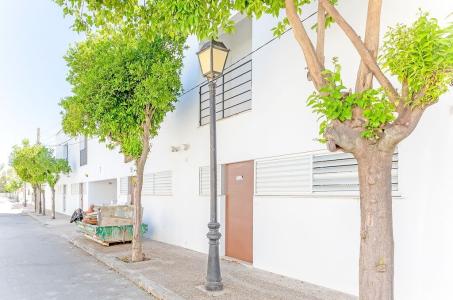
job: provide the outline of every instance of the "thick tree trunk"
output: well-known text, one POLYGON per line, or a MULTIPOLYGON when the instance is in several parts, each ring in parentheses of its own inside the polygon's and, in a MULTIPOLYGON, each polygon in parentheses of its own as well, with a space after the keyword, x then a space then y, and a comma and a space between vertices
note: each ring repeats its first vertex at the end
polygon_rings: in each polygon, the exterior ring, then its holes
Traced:
POLYGON ((41 189, 42 201, 42 213, 45 217, 46 213, 46 205, 45 194, 45 190, 43 189, 41 189))
POLYGON ((51 187, 52 199, 52 217, 50 218, 55 219, 55 187, 51 187))
POLYGON ((356 155, 358 163, 360 186, 361 233, 359 272, 359 300, 393 300, 393 294, 394 262, 394 247, 392 219, 392 156, 395 149, 384 150, 379 150, 377 145, 369 146, 356 155))

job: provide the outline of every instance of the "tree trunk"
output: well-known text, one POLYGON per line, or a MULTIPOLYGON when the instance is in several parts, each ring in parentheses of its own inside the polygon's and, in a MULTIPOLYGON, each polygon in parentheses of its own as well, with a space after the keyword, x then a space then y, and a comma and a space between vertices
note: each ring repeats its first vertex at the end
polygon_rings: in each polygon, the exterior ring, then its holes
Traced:
POLYGON ((27 191, 26 184, 24 184, 24 207, 27 207, 27 191))
POLYGON ((142 213, 141 206, 141 196, 143 181, 143 177, 145 161, 140 161, 140 160, 136 162, 137 174, 134 186, 134 220, 133 229, 132 252, 132 261, 134 262, 143 260, 143 254, 141 236, 142 213))
POLYGON ((34 204, 34 208, 36 214, 38 211, 37 191, 37 187, 35 186, 33 186, 33 192, 34 204))
POLYGON ((45 189, 41 189, 42 201, 42 213, 45 217, 46 213, 46 204, 45 193, 45 189))
POLYGON ((142 244, 141 228, 142 220, 141 194, 142 190, 144 169, 150 148, 149 141, 150 143, 150 136, 151 120, 153 113, 148 106, 145 109, 145 121, 143 125, 143 130, 142 143, 143 147, 142 152, 140 158, 136 162, 137 174, 134 187, 134 211, 133 228, 132 251, 132 262, 143 261, 144 257, 143 253, 142 244))
POLYGON ((360 186, 361 234, 359 269, 359 300, 393 300, 394 261, 394 247, 392 219, 392 159, 394 148, 384 151, 379 149, 375 144, 371 146, 366 146, 364 150, 357 154, 360 186))
POLYGON ((55 187, 53 186, 51 187, 52 199, 52 217, 50 218, 55 219, 55 187))
POLYGON ((39 185, 37 188, 37 197, 38 201, 37 199, 38 205, 38 213, 41 214, 42 214, 42 203, 41 201, 42 197, 41 192, 41 188, 39 185))

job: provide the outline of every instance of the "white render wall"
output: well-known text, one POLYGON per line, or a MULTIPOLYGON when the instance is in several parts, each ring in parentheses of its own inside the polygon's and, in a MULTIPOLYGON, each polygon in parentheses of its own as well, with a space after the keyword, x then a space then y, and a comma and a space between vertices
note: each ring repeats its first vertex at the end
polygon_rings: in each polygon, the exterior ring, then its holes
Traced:
MULTIPOLYGON (((399 146, 399 190, 401 197, 394 198, 395 248, 396 263, 395 284, 396 300, 450 299, 453 293, 450 281, 453 275, 453 219, 450 215, 453 207, 452 191, 453 163, 451 152, 453 145, 453 95, 450 91, 440 102, 429 109, 412 136, 399 146)), ((263 269, 357 295, 359 242, 359 200, 353 197, 322 197, 254 196, 254 266, 263 269)), ((302 54, 290 31, 280 38, 253 54, 253 95, 252 110, 218 122, 218 161, 222 164, 287 154, 324 150, 324 146, 314 141, 317 136, 316 116, 305 106, 306 97, 313 91, 311 83, 306 80, 306 72, 302 54)), ((153 140, 151 153, 144 173, 172 171, 173 191, 171 196, 143 196, 144 222, 149 224, 149 238, 207 253, 207 223, 209 219, 209 197, 199 195, 198 168, 209 164, 209 126, 198 126, 199 107, 198 88, 181 97, 176 110, 167 116, 157 137, 153 140), (188 151, 171 152, 171 146, 190 144, 188 151)), ((117 178, 133 175, 133 164, 124 164, 122 156, 116 151, 109 151, 95 140, 88 142, 88 166, 78 167, 78 145, 73 145, 70 151, 74 171, 69 177, 64 176, 60 183, 68 183, 68 214, 72 213, 71 208, 78 205, 78 200, 70 199, 70 184, 74 182, 87 182, 117 178)), ((388 25, 413 20, 420 6, 442 21, 453 8, 450 1, 384 1, 382 23, 383 33, 388 25)), ((257 21, 253 21, 249 41, 245 28, 239 28, 237 36, 225 39, 225 43, 232 49, 229 64, 273 38, 270 30, 276 23, 270 16, 257 21)), ((339 56, 343 69, 343 78, 347 86, 353 86, 359 61, 355 51, 339 29, 335 25, 327 31, 326 56, 328 63, 332 56, 339 56)), ((191 37, 186 54, 183 80, 186 91, 201 81, 196 53, 199 43, 191 37)), ((340 1, 339 8, 356 28, 364 28, 366 1, 340 1)), ((220 223, 224 229, 224 198, 220 197, 220 223)), ((308 15, 316 9, 314 5, 305 10, 304 15, 308 15)), ((118 191, 118 203, 127 201, 118 191)), ((61 200, 57 201, 57 209, 61 210, 61 200)), ((312 18, 307 27, 314 23, 312 18)))
POLYGON ((87 207, 93 204, 96 205, 112 205, 117 203, 117 183, 116 179, 110 179, 108 180, 96 181, 88 183, 88 196, 87 200, 88 204, 87 207))

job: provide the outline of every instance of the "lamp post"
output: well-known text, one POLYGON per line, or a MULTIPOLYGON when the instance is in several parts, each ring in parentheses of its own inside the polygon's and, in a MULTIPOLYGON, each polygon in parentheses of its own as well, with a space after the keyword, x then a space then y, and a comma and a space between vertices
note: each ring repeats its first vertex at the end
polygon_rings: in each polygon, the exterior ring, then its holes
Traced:
POLYGON ((209 95, 210 117, 210 221, 208 224, 209 231, 207 234, 209 241, 209 248, 207 272, 205 287, 207 291, 219 291, 223 289, 223 286, 220 269, 219 242, 221 235, 219 231, 220 225, 217 219, 217 169, 216 146, 216 90, 216 79, 222 75, 227 58, 229 50, 222 42, 212 40, 205 43, 197 54, 203 76, 209 81, 209 95))

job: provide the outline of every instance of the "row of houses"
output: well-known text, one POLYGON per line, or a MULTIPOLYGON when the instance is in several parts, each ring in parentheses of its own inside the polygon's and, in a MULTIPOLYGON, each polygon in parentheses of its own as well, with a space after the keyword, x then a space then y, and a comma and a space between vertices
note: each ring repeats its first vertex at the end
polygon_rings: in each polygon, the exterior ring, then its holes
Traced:
MULTIPOLYGON (((218 184, 218 206, 222 237, 220 241, 221 255, 237 259, 254 267, 357 295, 360 215, 359 209, 357 163, 350 154, 330 153, 317 141, 318 123, 316 117, 306 106, 306 99, 314 89, 308 80, 302 55, 290 31, 277 40, 273 38, 271 30, 276 24, 274 19, 265 17, 257 21, 237 15, 234 20, 238 26, 233 35, 222 35, 221 40, 231 49, 224 76, 217 81, 218 159, 220 174, 218 184)), ((453 96, 450 92, 428 111, 413 135, 400 145, 393 159, 394 228, 396 249, 395 286, 396 299, 447 299, 445 295, 453 295, 453 288, 449 281, 453 276, 453 201, 452 196, 453 160, 453 96)), ((196 53, 201 43, 190 37, 185 54, 183 77, 184 91, 175 110, 167 116, 158 135, 152 141, 152 148, 145 170, 143 192, 144 222, 149 225, 148 238, 205 253, 209 250, 206 236, 209 217, 209 111, 207 87, 200 73, 196 53)), ((53 143, 58 156, 68 159, 73 173, 62 177, 57 186, 56 210, 69 215, 78 207, 86 208, 91 204, 124 204, 131 200, 131 179, 135 172, 133 163, 126 163, 118 150, 110 150, 94 138, 71 139, 60 132, 53 143)), ((384 3, 382 28, 400 22, 408 22, 416 16, 417 8, 421 7, 442 21, 452 7, 451 3, 436 1, 388 1, 384 3)), ((343 67, 344 80, 349 86, 353 85, 359 61, 354 50, 341 31, 333 26, 327 33, 326 57, 338 56, 343 67)), ((357 28, 363 28, 364 16, 355 11, 366 11, 366 1, 353 0, 339 8, 357 28)), ((314 17, 307 17, 317 9, 315 5, 303 12, 309 27, 315 23, 314 17)))

